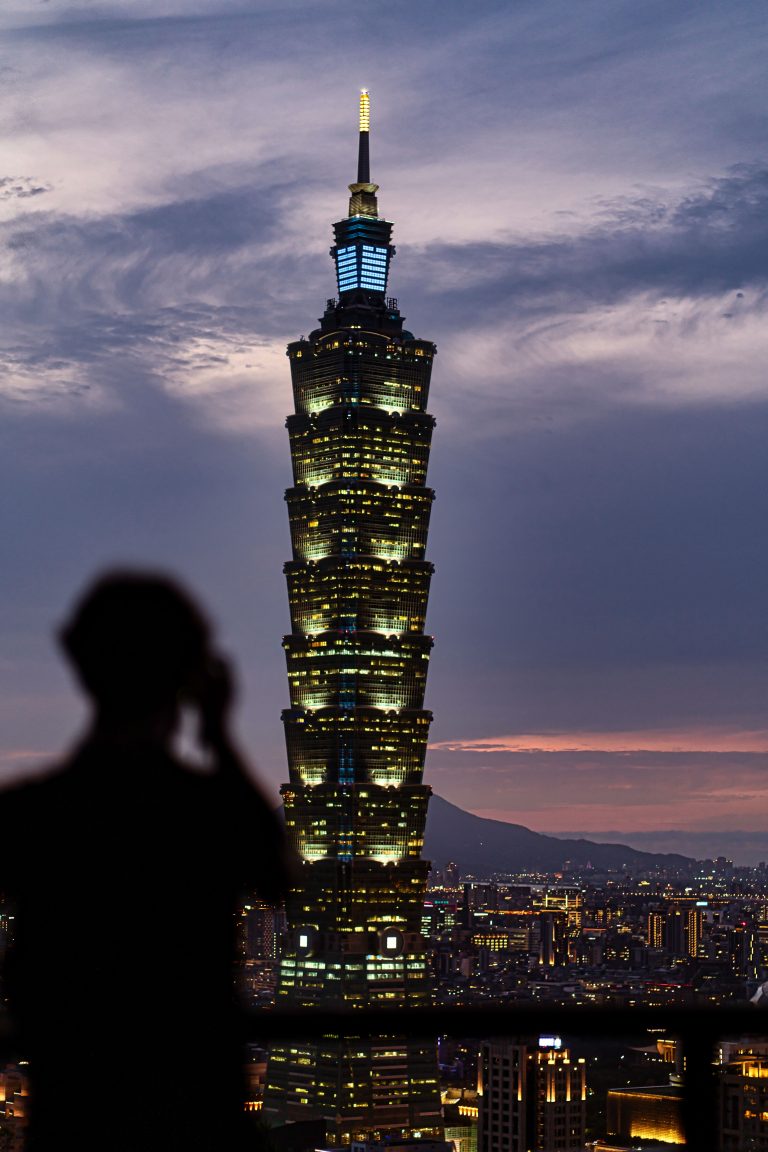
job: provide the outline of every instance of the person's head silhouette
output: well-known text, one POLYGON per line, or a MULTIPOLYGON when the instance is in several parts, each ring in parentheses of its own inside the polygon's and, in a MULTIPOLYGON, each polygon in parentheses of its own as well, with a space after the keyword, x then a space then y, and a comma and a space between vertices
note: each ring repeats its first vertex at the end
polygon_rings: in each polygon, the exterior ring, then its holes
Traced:
POLYGON ((60 634, 61 642, 100 718, 165 717, 169 724, 175 722, 182 699, 192 696, 211 659, 210 626, 191 596, 170 578, 159 574, 117 570, 101 576, 86 591, 60 634))

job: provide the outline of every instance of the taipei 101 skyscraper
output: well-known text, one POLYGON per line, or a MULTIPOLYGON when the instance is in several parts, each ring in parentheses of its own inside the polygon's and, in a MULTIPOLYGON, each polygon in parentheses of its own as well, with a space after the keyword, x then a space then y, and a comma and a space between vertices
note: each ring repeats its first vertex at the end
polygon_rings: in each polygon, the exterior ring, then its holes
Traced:
POLYGON ((361 93, 358 175, 350 188, 349 215, 333 226, 338 297, 329 299, 318 330, 288 346, 295 411, 288 419, 294 486, 286 492, 293 556, 286 566, 292 632, 285 639, 291 707, 283 713, 291 782, 282 788, 287 829, 302 860, 302 873, 286 904, 290 940, 281 961, 277 1007, 351 1010, 369 1007, 391 1009, 392 1035, 363 1039, 311 1034, 311 1012, 307 1013, 308 1040, 272 1046, 263 1113, 273 1124, 323 1118, 329 1146, 364 1140, 442 1137, 435 1045, 409 1037, 404 1007, 429 1004, 431 983, 420 928, 428 865, 421 857, 430 788, 421 782, 431 714, 422 707, 432 640, 423 631, 432 566, 425 558, 432 494, 425 481, 434 420, 426 411, 435 345, 406 331, 395 299, 388 296, 392 224, 380 216, 369 168, 369 96, 361 93))

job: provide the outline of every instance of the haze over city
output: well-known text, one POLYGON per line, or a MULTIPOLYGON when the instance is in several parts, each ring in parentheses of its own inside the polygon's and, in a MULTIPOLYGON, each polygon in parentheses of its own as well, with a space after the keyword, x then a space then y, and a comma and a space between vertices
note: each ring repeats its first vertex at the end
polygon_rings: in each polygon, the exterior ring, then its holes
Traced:
POLYGON ((287 775, 279 711, 288 701, 280 637, 289 627, 282 565, 290 553, 283 489, 291 482, 285 418, 291 407, 286 342, 309 330, 335 283, 327 249, 355 174, 356 98, 361 85, 372 90, 371 170, 398 249, 390 282, 413 332, 438 343, 429 409, 438 417, 429 472, 436 494, 428 553, 436 567, 427 628, 436 638, 425 702, 435 713, 425 779, 440 795, 472 812, 554 833, 626 840, 637 847, 754 861, 767 858, 766 567, 766 274, 768 249, 763 4, 631 3, 393 3, 381 10, 337 4, 168 1, 6 3, 3 8, 4 170, 0 175, 3 530, 0 769, 6 778, 36 769, 73 739, 83 719, 80 702, 52 643, 52 631, 89 575, 118 561, 178 571, 209 605, 240 668, 242 738, 274 792, 287 775))

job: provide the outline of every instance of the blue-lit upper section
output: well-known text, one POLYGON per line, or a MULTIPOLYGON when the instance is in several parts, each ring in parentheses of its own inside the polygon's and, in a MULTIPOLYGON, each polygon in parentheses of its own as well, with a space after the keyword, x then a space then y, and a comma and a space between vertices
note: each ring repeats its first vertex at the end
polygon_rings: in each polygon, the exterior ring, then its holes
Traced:
POLYGON ((384 247, 376 247, 364 244, 357 246, 350 246, 336 250, 336 260, 338 288, 340 293, 350 289, 360 287, 383 292, 386 288, 388 265, 388 250, 384 247))
MULTIPOLYGON (((334 225, 336 244, 331 250, 336 266, 338 292, 340 297, 349 292, 359 290, 386 295, 390 262, 396 250, 390 243, 392 224, 373 215, 353 215, 334 225)), ((375 200, 375 196, 371 193, 369 198, 375 200)))
POLYGON ((386 291, 389 259, 388 248, 363 244, 337 248, 336 255, 337 281, 339 294, 355 288, 362 288, 383 293, 386 291))

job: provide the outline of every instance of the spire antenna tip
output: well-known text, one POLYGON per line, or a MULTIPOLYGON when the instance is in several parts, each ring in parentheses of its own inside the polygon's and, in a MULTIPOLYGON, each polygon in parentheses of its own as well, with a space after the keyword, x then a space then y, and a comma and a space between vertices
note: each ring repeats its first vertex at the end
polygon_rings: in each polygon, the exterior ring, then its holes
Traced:
POLYGON ((370 131, 370 95, 368 89, 362 89, 360 95, 360 122, 359 129, 361 133, 370 131))

